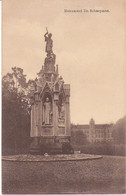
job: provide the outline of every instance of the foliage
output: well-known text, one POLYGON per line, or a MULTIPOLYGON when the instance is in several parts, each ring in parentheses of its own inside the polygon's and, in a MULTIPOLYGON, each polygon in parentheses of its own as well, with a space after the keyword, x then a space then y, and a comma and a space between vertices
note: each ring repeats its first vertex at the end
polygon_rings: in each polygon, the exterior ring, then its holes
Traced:
POLYGON ((122 117, 124 118, 119 119, 116 123, 113 128, 113 134, 114 142, 118 144, 125 144, 126 142, 126 116, 122 117))
POLYGON ((79 130, 77 131, 71 131, 71 140, 73 144, 77 144, 80 145, 88 143, 86 136, 83 132, 84 131, 79 130))
POLYGON ((3 128, 2 132, 3 152, 8 148, 13 148, 13 152, 17 152, 15 151, 19 149, 18 148, 26 147, 28 144, 30 135, 30 100, 28 96, 29 92, 29 85, 31 84, 32 80, 27 83, 26 80, 26 75, 23 74, 23 69, 15 67, 13 68, 12 69, 12 73, 7 73, 2 79, 2 128, 3 128))
POLYGON ((81 152, 81 153, 90 154, 107 155, 113 155, 120 156, 124 156, 126 155, 125 150, 126 152, 126 146, 124 144, 120 144, 106 143, 93 143, 95 144, 79 145, 72 145, 75 151, 78 150, 82 151, 81 152))

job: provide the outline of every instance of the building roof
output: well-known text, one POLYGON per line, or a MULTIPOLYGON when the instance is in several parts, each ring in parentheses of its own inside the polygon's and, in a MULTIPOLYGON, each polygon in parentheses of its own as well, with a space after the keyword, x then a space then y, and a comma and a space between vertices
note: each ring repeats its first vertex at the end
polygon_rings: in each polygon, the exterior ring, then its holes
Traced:
MULTIPOLYGON (((77 124, 79 125, 71 125, 72 128, 81 129, 88 129, 89 127, 89 125, 87 124, 84 125, 80 124, 81 125, 77 124)), ((112 124, 95 124, 95 128, 97 129, 98 128, 103 128, 108 127, 114 125, 112 124)))

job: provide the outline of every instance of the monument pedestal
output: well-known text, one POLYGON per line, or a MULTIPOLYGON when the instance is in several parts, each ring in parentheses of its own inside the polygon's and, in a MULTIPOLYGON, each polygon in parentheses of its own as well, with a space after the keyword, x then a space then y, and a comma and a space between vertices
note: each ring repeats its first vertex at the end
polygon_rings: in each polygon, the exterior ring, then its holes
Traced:
POLYGON ((30 153, 33 154, 46 154, 44 153, 53 154, 73 154, 74 152, 74 151, 70 143, 70 138, 69 136, 67 137, 65 136, 61 137, 57 136, 53 137, 55 136, 52 136, 48 137, 42 137, 32 138, 31 144, 30 147, 30 153))

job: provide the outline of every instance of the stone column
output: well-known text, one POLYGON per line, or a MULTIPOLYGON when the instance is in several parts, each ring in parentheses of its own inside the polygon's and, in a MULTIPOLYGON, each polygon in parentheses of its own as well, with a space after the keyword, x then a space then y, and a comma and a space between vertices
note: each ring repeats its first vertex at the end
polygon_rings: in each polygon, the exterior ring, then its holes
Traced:
POLYGON ((31 108, 31 127, 30 136, 33 137, 34 135, 34 105, 32 105, 31 108))
POLYGON ((38 105, 38 136, 41 136, 41 123, 42 125, 41 118, 41 102, 39 102, 38 105))
POLYGON ((43 104, 41 99, 40 104, 40 127, 39 131, 40 137, 42 134, 42 129, 43 115, 43 104))
POLYGON ((58 108, 57 104, 58 98, 58 94, 56 93, 54 94, 53 107, 53 134, 54 136, 58 135, 58 108))
POLYGON ((35 108, 36 108, 35 104, 33 104, 31 110, 31 135, 30 133, 31 137, 35 137, 36 135, 36 112, 35 108))
POLYGON ((35 136, 38 136, 38 104, 35 104, 35 136))
POLYGON ((65 134, 68 136, 70 136, 71 132, 70 131, 70 107, 69 100, 69 96, 66 96, 65 109, 65 132, 66 130, 65 134))

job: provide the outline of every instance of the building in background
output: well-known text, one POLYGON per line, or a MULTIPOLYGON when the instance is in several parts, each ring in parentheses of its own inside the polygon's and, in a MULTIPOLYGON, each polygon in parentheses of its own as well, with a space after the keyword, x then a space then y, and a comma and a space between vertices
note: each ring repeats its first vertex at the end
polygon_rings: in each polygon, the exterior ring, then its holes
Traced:
POLYGON ((89 123, 90 124, 80 125, 73 125, 72 123, 71 128, 71 130, 73 133, 78 131, 82 131, 86 137, 87 139, 87 141, 91 142, 89 143, 104 142, 108 142, 113 141, 112 133, 113 129, 113 124, 95 124, 95 123, 94 119, 91 119, 89 123))

